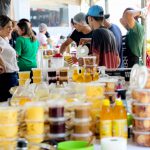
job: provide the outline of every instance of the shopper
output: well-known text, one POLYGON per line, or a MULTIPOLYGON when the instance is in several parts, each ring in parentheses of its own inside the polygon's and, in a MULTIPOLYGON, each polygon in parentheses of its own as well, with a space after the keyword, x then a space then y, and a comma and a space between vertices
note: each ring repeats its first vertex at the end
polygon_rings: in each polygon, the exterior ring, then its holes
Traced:
POLYGON ((110 16, 107 14, 108 15, 104 15, 104 12, 102 7, 97 5, 94 5, 90 7, 87 14, 87 20, 89 24, 93 31, 92 40, 92 44, 91 42, 92 47, 92 51, 93 55, 95 55, 97 59, 97 64, 100 66, 105 66, 108 68, 115 68, 119 67, 120 61, 119 54, 117 49, 116 42, 115 38, 112 32, 106 28, 104 26, 104 18, 106 19, 110 16))
MULTIPOLYGON (((81 38, 91 38, 92 36, 92 31, 88 24, 87 24, 85 19, 86 15, 84 13, 80 12, 81 13, 76 14, 73 19, 72 22, 73 25, 75 29, 70 36, 71 37, 68 37, 66 41, 62 44, 60 48, 60 52, 63 53, 69 45, 70 44, 74 41, 78 47, 79 43, 79 42, 81 38)), ((90 48, 90 44, 86 45, 90 48)))
POLYGON ((26 22, 21 22, 17 24, 18 26, 18 34, 21 35, 17 38, 16 45, 16 49, 15 47, 17 54, 18 64, 20 71, 30 71, 32 67, 33 68, 36 68, 37 66, 37 54, 39 46, 39 44, 36 38, 33 33, 29 27, 26 22))
POLYGON ((135 64, 143 64, 142 56, 144 40, 144 28, 142 24, 138 21, 138 18, 141 17, 141 12, 140 10, 136 10, 132 8, 127 8, 123 13, 123 15, 121 19, 120 20, 121 23, 125 28, 128 31, 126 37, 127 56, 128 58, 128 67, 130 68, 135 64))
POLYGON ((1 58, 0 64, 1 68, 0 77, 0 102, 5 101, 12 96, 9 91, 11 87, 19 85, 18 84, 18 73, 17 73, 19 70, 17 63, 16 55, 16 51, 13 49, 9 43, 8 37, 10 37, 13 29, 12 26, 12 22, 10 18, 6 16, 2 15, 0 17, 0 60, 1 58))

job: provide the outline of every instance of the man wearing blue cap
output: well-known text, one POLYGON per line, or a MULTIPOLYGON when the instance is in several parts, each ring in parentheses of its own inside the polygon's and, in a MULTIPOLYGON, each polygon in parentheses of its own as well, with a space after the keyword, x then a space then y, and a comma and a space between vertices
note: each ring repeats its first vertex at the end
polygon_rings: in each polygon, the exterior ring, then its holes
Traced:
POLYGON ((94 56, 95 54, 97 58, 97 62, 99 66, 105 66, 108 68, 115 68, 119 67, 120 61, 119 54, 117 49, 116 40, 112 32, 104 27, 104 19, 105 19, 109 18, 109 14, 104 14, 104 11, 102 7, 97 5, 94 5, 90 7, 88 11, 87 16, 86 18, 89 25, 94 31, 93 32, 92 41, 91 46, 92 44, 92 52, 94 56))

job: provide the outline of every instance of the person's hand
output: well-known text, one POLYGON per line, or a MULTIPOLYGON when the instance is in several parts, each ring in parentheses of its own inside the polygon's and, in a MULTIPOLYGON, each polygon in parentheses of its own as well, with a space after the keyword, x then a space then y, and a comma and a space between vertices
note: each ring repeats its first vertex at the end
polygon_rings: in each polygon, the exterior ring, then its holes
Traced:
POLYGON ((79 42, 79 45, 84 45, 92 40, 90 39, 92 38, 81 38, 79 42))

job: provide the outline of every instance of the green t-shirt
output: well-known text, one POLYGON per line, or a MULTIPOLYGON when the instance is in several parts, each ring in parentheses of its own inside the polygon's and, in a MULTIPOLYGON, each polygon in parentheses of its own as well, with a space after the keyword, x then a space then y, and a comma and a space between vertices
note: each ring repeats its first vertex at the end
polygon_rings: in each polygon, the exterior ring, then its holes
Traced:
POLYGON ((16 47, 15 47, 17 55, 18 55, 18 64, 20 71, 30 71, 32 67, 33 68, 36 68, 37 66, 37 54, 39 46, 39 44, 37 40, 33 42, 32 42, 30 38, 26 38, 21 36, 17 38, 16 43, 16 47))
POLYGON ((132 29, 131 28, 127 34, 127 40, 128 46, 131 51, 134 55, 138 57, 142 57, 143 46, 144 42, 144 36, 145 32, 144 34, 144 29, 143 25, 142 25, 136 21, 135 25, 132 29))

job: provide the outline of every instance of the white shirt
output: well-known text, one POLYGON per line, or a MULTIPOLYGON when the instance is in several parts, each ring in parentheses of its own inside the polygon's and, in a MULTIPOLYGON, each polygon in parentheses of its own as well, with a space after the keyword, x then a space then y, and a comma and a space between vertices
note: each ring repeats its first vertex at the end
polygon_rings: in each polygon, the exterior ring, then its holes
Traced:
POLYGON ((42 34, 44 33, 39 33, 38 32, 37 37, 38 42, 39 40, 40 46, 43 45, 47 45, 47 39, 46 35, 42 34))
POLYGON ((5 65, 6 69, 6 73, 18 72, 19 70, 17 63, 16 54, 16 53, 15 49, 10 46, 12 45, 10 45, 8 40, 1 37, 0 38, 0 46, 2 49, 2 51, 0 53, 2 59, 5 65))

